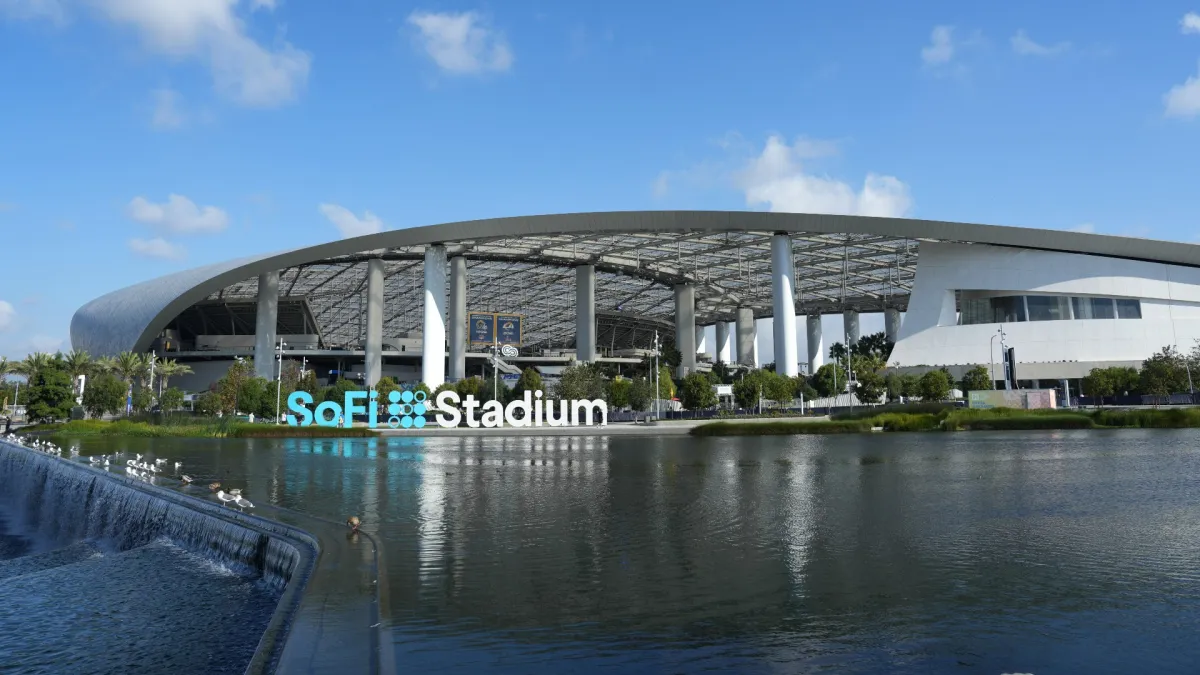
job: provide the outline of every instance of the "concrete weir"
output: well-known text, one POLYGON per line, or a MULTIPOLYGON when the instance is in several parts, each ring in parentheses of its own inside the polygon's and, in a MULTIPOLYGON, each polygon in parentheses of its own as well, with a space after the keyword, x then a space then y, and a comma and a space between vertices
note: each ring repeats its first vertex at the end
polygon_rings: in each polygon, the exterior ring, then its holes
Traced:
POLYGON ((207 557, 261 579, 280 593, 276 608, 245 673, 276 673, 286 640, 318 556, 318 542, 305 531, 277 522, 246 514, 153 485, 0 441, 0 502, 23 529, 43 539, 65 545, 87 540, 102 541, 121 550, 133 549, 163 538, 197 555, 207 557))

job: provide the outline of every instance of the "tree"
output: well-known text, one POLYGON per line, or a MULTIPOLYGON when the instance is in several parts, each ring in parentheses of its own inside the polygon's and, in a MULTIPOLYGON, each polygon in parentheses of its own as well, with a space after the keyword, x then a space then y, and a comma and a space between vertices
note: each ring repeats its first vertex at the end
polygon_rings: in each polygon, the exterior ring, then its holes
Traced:
POLYGON ((823 364, 810 379, 811 384, 818 394, 822 397, 828 397, 837 395, 844 392, 845 376, 836 364, 823 364))
POLYGON ((68 418, 74 403, 74 391, 71 376, 55 364, 38 367, 36 377, 29 388, 29 395, 26 401, 27 414, 30 420, 48 422, 68 418))
POLYGON ((177 388, 172 387, 165 390, 161 396, 159 402, 161 407, 164 412, 169 412, 176 411, 183 407, 185 397, 183 391, 177 388))
POLYGON ((162 359, 157 362, 156 372, 160 379, 160 385, 163 390, 167 389, 170 378, 194 373, 192 368, 173 359, 162 359))
POLYGON ((1097 406, 1103 403, 1103 398, 1115 394, 1115 379, 1109 369, 1093 369, 1081 380, 1081 389, 1085 395, 1094 399, 1097 406))
POLYGON ((390 404, 389 394, 393 391, 402 389, 393 377, 386 376, 380 378, 375 384, 374 389, 377 394, 377 401, 380 406, 385 407, 390 404))
MULTIPOLYGON (((484 386, 484 380, 478 377, 471 377, 463 379, 456 383, 454 387, 461 400, 465 400, 467 396, 471 396, 478 400, 480 399, 484 386)), ((491 390, 489 387, 488 391, 490 395, 491 390)))
POLYGON ((793 379, 766 369, 762 371, 763 394, 764 398, 776 402, 780 408, 793 402, 795 394, 795 384, 793 379))
POLYGON ((855 393, 859 401, 863 403, 878 403, 883 395, 886 388, 883 376, 876 370, 867 368, 856 373, 855 393))
POLYGON ((497 400, 503 405, 507 405, 513 398, 512 392, 503 381, 498 381, 491 377, 481 381, 478 392, 474 395, 481 403, 493 400, 497 400))
POLYGON ((835 363, 840 364, 844 368, 847 351, 846 346, 840 342, 835 342, 830 346, 829 353, 830 358, 834 360, 835 363))
POLYGON ((604 399, 607 392, 607 385, 596 368, 590 364, 581 364, 566 368, 562 373, 561 378, 556 387, 555 398, 562 400, 589 400, 604 399))
POLYGON ((53 362, 53 358, 48 354, 40 352, 35 352, 28 355, 14 368, 14 372, 25 376, 27 380, 31 385, 36 382, 41 371, 52 366, 53 362))
POLYGON ((125 383, 126 389, 125 396, 131 399, 133 392, 134 380, 139 377, 145 367, 144 363, 138 354, 126 350, 106 362, 106 366, 125 383))
POLYGON ((682 356, 676 345, 671 342, 661 345, 661 352, 659 360, 661 365, 665 365, 673 369, 677 368, 680 364, 682 360, 682 356))
POLYGON ((87 375, 91 373, 95 364, 86 350, 73 350, 64 357, 65 370, 74 380, 81 375, 87 375))
POLYGON ((631 409, 637 411, 644 411, 650 408, 653 398, 654 388, 650 381, 646 378, 642 377, 631 381, 628 393, 628 404, 631 409))
POLYGON ((223 412, 220 396, 214 391, 210 391, 202 394, 196 398, 194 405, 194 410, 199 414, 211 417, 223 412))
POLYGON ((619 409, 630 406, 630 393, 634 383, 629 379, 618 376, 610 380, 607 401, 612 406, 619 409))
POLYGON ((140 414, 145 412, 151 407, 153 400, 152 396, 148 388, 144 386, 138 386, 133 390, 131 398, 131 405, 133 412, 140 414))
POLYGON ((5 357, 0 357, 0 382, 4 382, 7 375, 15 373, 14 367, 16 366, 5 357))
POLYGON ((987 390, 992 388, 993 384, 986 368, 981 365, 976 365, 965 373, 962 382, 962 388, 964 392, 987 390))
POLYGON ((675 399, 677 392, 671 369, 666 365, 661 365, 659 370, 658 379, 658 398, 666 400, 675 399))
POLYGON ((684 378, 681 387, 681 400, 684 407, 691 410, 697 410, 711 408, 717 404, 717 398, 712 384, 707 376, 701 373, 691 373, 684 378))
POLYGON ((106 414, 118 414, 124 410, 126 389, 124 384, 115 376, 107 372, 98 372, 89 381, 84 391, 83 405, 88 414, 95 418, 99 418, 106 414))
POLYGON ((760 398, 766 398, 765 383, 767 371, 755 370, 746 373, 733 384, 733 393, 735 401, 740 408, 751 409, 759 407, 760 398))
POLYGON ((1176 392, 1187 390, 1187 375, 1183 362, 1183 358, 1172 346, 1165 346, 1160 351, 1144 361, 1140 374, 1140 383, 1142 391, 1146 394, 1158 397, 1164 397, 1176 392))
POLYGON ((873 334, 862 336, 857 343, 853 344, 852 351, 855 355, 872 357, 876 358, 885 364, 890 356, 894 343, 888 340, 884 332, 878 332, 873 334))
POLYGON ((711 373, 717 377, 719 384, 731 384, 734 376, 730 369, 729 364, 722 361, 717 361, 713 363, 711 373))
POLYGON ((804 398, 810 400, 817 398, 819 394, 804 375, 798 375, 793 378, 793 398, 804 398))
POLYGON ((931 370, 922 375, 919 380, 918 387, 922 400, 931 402, 944 400, 949 397, 951 389, 951 382, 943 370, 931 370))
POLYGON ((517 382, 512 391, 515 398, 521 398, 526 391, 532 392, 543 391, 544 385, 541 376, 538 371, 531 367, 526 367, 522 372, 517 382))

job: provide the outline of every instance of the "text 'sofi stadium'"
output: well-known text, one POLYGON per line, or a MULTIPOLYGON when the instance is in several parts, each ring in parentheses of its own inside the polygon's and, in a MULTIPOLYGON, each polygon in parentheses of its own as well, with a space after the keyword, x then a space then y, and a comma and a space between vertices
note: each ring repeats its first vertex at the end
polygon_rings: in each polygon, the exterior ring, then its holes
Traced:
POLYGON ((775 369, 790 376, 820 367, 828 338, 822 335, 820 315, 842 313, 849 343, 858 340, 859 313, 883 312, 887 336, 896 342, 890 363, 903 369, 947 366, 956 374, 973 365, 1000 362, 997 328, 1003 323, 1007 344, 1016 350, 1018 380, 1078 379, 1097 366, 1136 365, 1166 344, 1188 349, 1200 335, 1200 246, 1102 235, 904 219, 772 213, 656 211, 552 215, 485 220, 390 231, 274 254, 253 256, 181 272, 109 293, 78 309, 71 324, 72 346, 99 355, 153 351, 189 363, 195 372, 179 384, 188 390, 204 389, 239 356, 254 356, 259 375, 272 378, 281 341, 284 359, 302 360, 322 378, 333 373, 372 384, 384 375, 432 387, 479 372, 493 343, 510 344, 520 351, 511 361, 553 374, 572 361, 639 363, 658 336, 680 348, 683 373, 708 369, 712 361, 758 365, 756 319, 772 318, 775 369), (806 318, 806 354, 798 350, 797 321, 806 318))

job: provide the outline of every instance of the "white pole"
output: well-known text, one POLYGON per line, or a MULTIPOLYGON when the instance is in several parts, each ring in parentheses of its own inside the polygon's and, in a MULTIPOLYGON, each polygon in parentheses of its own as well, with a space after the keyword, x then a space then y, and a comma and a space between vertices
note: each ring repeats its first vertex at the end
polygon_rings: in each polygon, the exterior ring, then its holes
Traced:
POLYGON ((284 343, 281 337, 279 344, 277 379, 277 400, 275 422, 278 426, 280 422, 281 389, 282 371, 282 354, 284 343))
POLYGON ((150 375, 149 379, 150 389, 152 393, 156 390, 154 382, 155 367, 156 361, 156 352, 152 350, 151 354, 150 367, 150 375))

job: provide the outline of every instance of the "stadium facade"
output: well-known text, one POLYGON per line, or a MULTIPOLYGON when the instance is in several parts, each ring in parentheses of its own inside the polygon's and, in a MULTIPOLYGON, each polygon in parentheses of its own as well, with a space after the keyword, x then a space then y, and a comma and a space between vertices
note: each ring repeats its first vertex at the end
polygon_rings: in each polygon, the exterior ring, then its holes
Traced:
POLYGON ((1075 380, 1096 367, 1137 364, 1167 344, 1188 350, 1200 336, 1200 246, 1102 235, 921 220, 779 213, 654 211, 548 215, 474 221, 396 230, 277 253, 241 258, 161 277, 104 295, 77 310, 71 325, 72 346, 97 355, 149 351, 189 363, 196 373, 180 385, 198 391, 222 374, 233 359, 253 356, 260 376, 273 377, 278 358, 300 361, 323 377, 354 377, 369 385, 385 375, 435 386, 480 372, 493 345, 508 344, 510 361, 551 370, 577 362, 638 363, 658 339, 674 341, 682 356, 681 373, 707 369, 713 361, 752 366, 758 361, 756 319, 772 318, 775 370, 791 375, 820 368, 829 341, 857 342, 861 313, 883 312, 886 336, 895 342, 890 364, 907 370, 947 366, 954 372, 1001 361, 998 331, 1017 354, 1017 380, 1075 380), (830 340, 822 334, 821 315, 842 314, 847 333, 830 340), (806 354, 798 350, 800 322, 807 337, 806 354))

